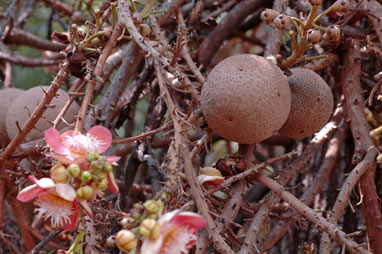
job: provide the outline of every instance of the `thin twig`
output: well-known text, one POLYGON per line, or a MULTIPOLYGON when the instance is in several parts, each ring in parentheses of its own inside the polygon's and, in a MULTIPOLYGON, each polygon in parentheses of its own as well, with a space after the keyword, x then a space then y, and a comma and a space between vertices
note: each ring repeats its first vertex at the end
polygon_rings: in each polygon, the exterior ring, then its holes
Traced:
POLYGON ((282 186, 272 179, 262 174, 260 174, 257 179, 263 184, 273 191, 284 200, 289 203, 292 207, 302 215, 319 227, 323 231, 327 232, 332 237, 339 243, 345 246, 351 253, 358 254, 371 254, 371 252, 363 248, 355 242, 349 239, 345 233, 336 226, 326 220, 320 215, 312 209, 304 204, 302 202, 289 192, 285 190, 283 186, 282 186))
POLYGON ((35 254, 39 252, 39 250, 40 250, 50 241, 63 231, 63 229, 61 228, 59 228, 49 234, 44 240, 40 242, 31 250, 29 254, 35 254))

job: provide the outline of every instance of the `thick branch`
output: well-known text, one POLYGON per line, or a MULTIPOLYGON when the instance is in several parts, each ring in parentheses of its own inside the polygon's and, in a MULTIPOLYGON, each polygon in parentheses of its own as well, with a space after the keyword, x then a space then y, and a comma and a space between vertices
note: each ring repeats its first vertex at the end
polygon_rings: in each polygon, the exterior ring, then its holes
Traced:
MULTIPOLYGON (((350 119, 350 125, 354 140, 355 150, 354 159, 359 160, 374 144, 370 136, 368 124, 364 112, 364 101, 362 96, 362 92, 360 84, 361 66, 360 46, 358 41, 350 40, 348 44, 348 52, 345 57, 345 66, 342 77, 341 84, 345 98, 347 113, 350 119)), ((375 165, 371 165, 366 172, 360 179, 360 187, 362 198, 362 205, 367 227, 367 235, 369 239, 369 247, 377 254, 382 254, 382 220, 379 199, 376 191, 376 187, 374 179, 374 175, 375 165)))

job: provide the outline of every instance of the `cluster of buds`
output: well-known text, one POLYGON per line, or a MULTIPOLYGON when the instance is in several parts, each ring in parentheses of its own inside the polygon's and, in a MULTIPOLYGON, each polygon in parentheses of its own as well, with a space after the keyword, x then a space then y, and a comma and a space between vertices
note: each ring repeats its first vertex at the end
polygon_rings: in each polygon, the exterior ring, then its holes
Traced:
MULTIPOLYGON (((335 25, 332 25, 328 27, 322 27, 315 24, 322 16, 335 13, 336 14, 346 12, 349 7, 349 0, 338 0, 326 10, 314 18, 310 19, 308 23, 304 23, 304 22, 295 17, 291 17, 287 15, 283 14, 271 9, 265 9, 261 14, 261 20, 267 24, 272 24, 276 29, 283 30, 287 28, 292 22, 301 36, 307 36, 308 39, 312 44, 320 42, 322 38, 328 42, 338 42, 341 37, 341 33, 339 27, 335 25), (313 26, 315 28, 309 29, 307 32, 305 29, 307 26, 309 28, 313 26)), ((312 6, 317 11, 322 2, 321 0, 309 0, 312 6)))
POLYGON ((92 211, 88 204, 98 193, 108 188, 114 193, 118 193, 118 187, 115 183, 112 164, 119 160, 119 157, 113 156, 100 156, 111 144, 112 137, 109 130, 101 126, 95 126, 85 135, 75 131, 67 131, 61 135, 58 131, 52 128, 48 130, 44 133, 46 141, 55 154, 49 154, 59 162, 50 168, 50 178, 43 178, 39 180, 30 175, 29 178, 34 184, 25 188, 18 194, 17 199, 23 202, 35 201, 37 211, 46 218, 51 218, 52 225, 55 227, 62 226, 64 229, 71 230, 75 229, 83 210, 92 219, 92 211))
POLYGON ((142 204, 135 204, 129 216, 125 216, 120 222, 123 228, 115 235, 115 243, 121 251, 128 252, 135 250, 140 244, 141 248, 141 253, 151 254, 160 253, 165 250, 169 253, 186 253, 193 245, 196 239, 196 230, 204 227, 207 221, 201 216, 197 214, 189 212, 183 212, 176 210, 163 214, 164 205, 168 197, 166 193, 159 201, 149 200, 142 204), (138 243, 142 240, 142 244, 138 243))
POLYGON ((287 28, 291 22, 291 18, 287 15, 281 14, 278 12, 272 9, 265 9, 261 14, 261 20, 267 24, 273 24, 274 27, 280 30, 283 30, 287 28))

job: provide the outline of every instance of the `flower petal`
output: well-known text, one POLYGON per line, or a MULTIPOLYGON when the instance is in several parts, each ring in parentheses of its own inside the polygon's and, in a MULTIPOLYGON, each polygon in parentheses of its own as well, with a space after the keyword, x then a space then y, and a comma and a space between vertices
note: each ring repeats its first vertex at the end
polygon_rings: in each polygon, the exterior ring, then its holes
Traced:
POLYGON ((107 160, 107 162, 111 163, 119 161, 121 157, 119 156, 106 156, 107 160))
POLYGON ((215 176, 203 175, 199 175, 197 178, 201 184, 216 186, 220 184, 224 181, 224 177, 220 176, 215 176))
POLYGON ((171 219, 170 223, 173 223, 179 226, 183 226, 186 225, 196 229, 201 229, 205 226, 207 222, 205 218, 202 216, 198 214, 191 212, 179 212, 171 219))
POLYGON ((109 129, 99 125, 92 127, 88 132, 88 133, 99 141, 101 141, 98 151, 100 154, 106 151, 110 146, 112 142, 112 135, 109 129))
POLYGON ((50 128, 44 132, 44 136, 47 143, 52 150, 56 153, 61 155, 65 155, 70 154, 69 150, 68 149, 62 142, 60 134, 56 129, 52 128, 50 128))
POLYGON ((73 201, 76 199, 77 195, 76 191, 73 188, 73 187, 67 184, 63 183, 59 183, 57 184, 55 189, 57 194, 62 198, 68 201, 73 201))
POLYGON ((65 223, 62 227, 64 229, 69 231, 73 231, 76 228, 81 212, 79 203, 76 201, 74 201, 72 207, 72 213, 69 217, 70 221, 69 223, 65 223))
POLYGON ((148 238, 145 238, 142 245, 141 249, 141 253, 148 254, 155 254, 159 253, 163 243, 163 236, 161 235, 160 237, 155 240, 152 240, 148 238))
POLYGON ((82 200, 81 199, 80 203, 85 212, 89 217, 91 219, 93 219, 92 211, 90 207, 87 202, 88 201, 82 200))
POLYGON ((38 180, 34 177, 30 175, 29 177, 28 175, 28 179, 34 183, 38 186, 44 189, 48 189, 53 187, 55 186, 55 182, 50 178, 42 178, 38 180))
POLYGON ((47 190, 41 188, 35 184, 28 186, 19 192, 16 199, 22 202, 28 202, 34 199, 41 193, 47 190))
POLYGON ((116 182, 115 181, 114 175, 113 172, 111 172, 107 174, 108 186, 109 190, 112 192, 117 194, 119 192, 119 188, 116 182))

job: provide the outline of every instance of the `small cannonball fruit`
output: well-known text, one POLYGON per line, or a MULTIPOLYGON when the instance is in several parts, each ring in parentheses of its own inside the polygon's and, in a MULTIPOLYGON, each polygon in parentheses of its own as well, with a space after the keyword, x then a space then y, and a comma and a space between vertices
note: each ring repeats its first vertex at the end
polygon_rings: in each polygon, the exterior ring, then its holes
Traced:
POLYGON ((287 79, 281 71, 276 65, 262 57, 256 55, 246 54, 242 54, 229 57, 217 64, 208 75, 207 80, 202 89, 201 96, 201 108, 208 126, 221 136, 226 139, 244 144, 254 144, 262 141, 268 138, 278 131, 287 119, 289 113, 291 100, 290 90, 287 79))
POLYGON ((333 97, 331 90, 325 81, 317 74, 311 70, 303 68, 296 68, 291 69, 292 75, 288 79, 292 96, 292 101, 291 108, 288 119, 279 131, 282 135, 294 138, 304 138, 310 136, 321 129, 329 119, 332 113, 334 104, 333 97))
POLYGON ((9 143, 9 139, 7 135, 6 128, 6 114, 9 108, 9 106, 17 97, 23 93, 24 93, 24 90, 16 88, 4 88, 0 89, 0 103, 1 101, 0 108, 0 147, 9 143))
MULTIPOLYGON (((6 130, 9 138, 13 139, 19 132, 16 121, 20 127, 22 127, 39 104, 44 95, 43 89, 47 91, 49 87, 47 86, 37 86, 26 91, 14 100, 10 105, 6 117, 6 130)), ((62 90, 59 90, 42 116, 38 121, 34 128, 30 131, 26 137, 31 140, 37 139, 42 137, 45 130, 46 130, 52 126, 51 122, 53 122, 66 103, 69 99, 68 93, 62 90)), ((73 123, 79 110, 79 107, 74 101, 64 117, 65 121, 69 123, 73 123)), ((65 127, 66 125, 62 120, 57 127, 59 130, 65 127)))

